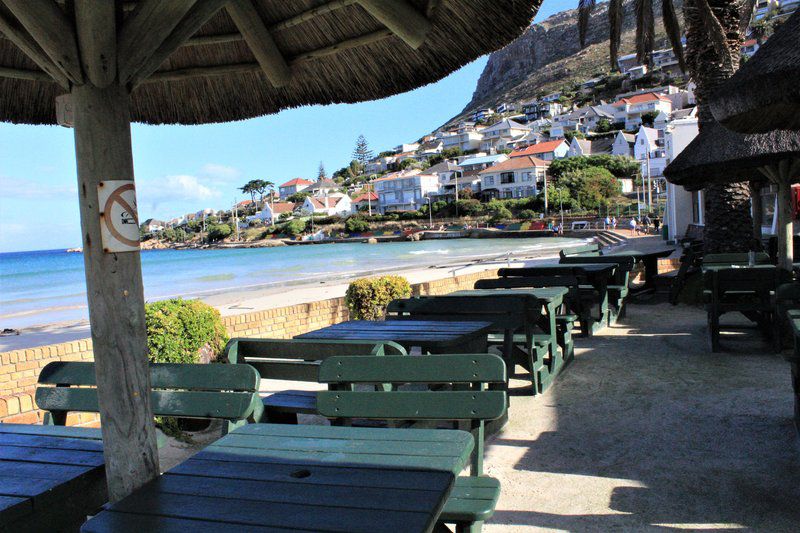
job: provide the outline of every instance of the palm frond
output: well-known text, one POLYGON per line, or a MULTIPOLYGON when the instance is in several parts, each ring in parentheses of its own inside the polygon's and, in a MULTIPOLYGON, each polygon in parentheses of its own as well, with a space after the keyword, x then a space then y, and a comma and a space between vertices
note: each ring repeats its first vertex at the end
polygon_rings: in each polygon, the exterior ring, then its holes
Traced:
POLYGON ((751 21, 756 0, 742 0, 741 7, 741 16, 740 20, 739 29, 740 34, 744 35, 751 21))
POLYGON ((662 15, 663 23, 674 53, 678 61, 681 71, 686 72, 686 67, 681 38, 681 30, 679 21, 673 4, 673 0, 662 0, 662 15))
POLYGON ((652 61, 652 53, 654 46, 654 35, 655 25, 652 0, 635 0, 634 4, 636 20, 636 46, 637 60, 643 64, 651 65, 652 61))
POLYGON ((618 56, 619 58, 619 49, 621 40, 622 24, 624 15, 622 10, 623 4, 623 0, 609 0, 608 14, 610 35, 610 53, 611 69, 614 71, 619 71, 618 56))
POLYGON ((586 41, 586 36, 588 29, 589 18, 597 0, 579 0, 578 9, 578 18, 579 40, 581 48, 585 47, 586 41))

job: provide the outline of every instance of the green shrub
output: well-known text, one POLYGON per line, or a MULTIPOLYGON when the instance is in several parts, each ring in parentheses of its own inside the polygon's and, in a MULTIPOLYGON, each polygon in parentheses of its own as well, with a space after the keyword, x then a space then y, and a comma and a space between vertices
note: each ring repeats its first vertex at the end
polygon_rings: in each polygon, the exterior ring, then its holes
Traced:
POLYGON ((483 211, 483 206, 478 200, 474 199, 461 199, 456 202, 458 210, 461 215, 472 216, 480 215, 483 211))
POLYGON ((306 230, 307 221, 303 219, 295 219, 286 223, 283 227, 282 232, 288 235, 292 235, 293 236, 301 234, 306 230))
POLYGON ((231 227, 227 224, 216 224, 208 226, 208 238, 209 242, 214 242, 222 240, 229 236, 232 232, 231 227))
POLYGON ((487 215, 488 213, 490 216, 490 221, 494 223, 512 218, 512 214, 502 201, 492 200, 486 204, 487 215))
POLYGON ((362 216, 351 216, 345 220, 345 230, 349 233, 361 233, 369 231, 370 227, 368 221, 362 216))
POLYGON ((519 218, 524 219, 531 220, 535 218, 537 218, 537 214, 534 210, 526 209, 519 212, 519 218))
POLYGON ((357 279, 350 284, 346 292, 345 300, 350 312, 350 318, 356 320, 379 320, 384 318, 387 305, 395 299, 406 298, 411 295, 411 288, 406 278, 399 276, 381 276, 381 277, 357 279))
POLYGON ((197 300, 185 300, 177 298, 145 304, 145 321, 147 333, 147 342, 150 361, 158 363, 199 363, 201 350, 208 352, 213 360, 222 352, 228 338, 219 313, 215 308, 197 300))

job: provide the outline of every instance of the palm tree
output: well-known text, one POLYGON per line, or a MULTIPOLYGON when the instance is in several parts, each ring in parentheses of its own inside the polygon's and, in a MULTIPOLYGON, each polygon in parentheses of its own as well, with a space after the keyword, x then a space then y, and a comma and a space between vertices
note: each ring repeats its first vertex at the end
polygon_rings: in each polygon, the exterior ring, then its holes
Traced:
MULTIPOLYGON (((701 130, 714 120, 708 105, 710 95, 739 68, 741 42, 752 15, 753 2, 749 0, 684 0, 684 18, 687 30, 687 64, 690 74, 696 85, 695 93, 698 107, 698 126, 701 130)), ((752 238, 752 221, 750 203, 750 189, 747 182, 725 185, 711 185, 704 190, 705 215, 705 253, 736 252, 748 251, 752 238)))
POLYGON ((251 180, 239 189, 242 193, 249 194, 250 194, 251 198, 251 200, 255 205, 255 197, 256 191, 253 186, 254 180, 251 180))
MULTIPOLYGON (((653 4, 653 0, 635 0, 634 4, 636 21, 636 48, 637 60, 641 63, 652 67, 652 52, 654 47, 655 33, 655 22, 653 4)), ((682 71, 687 70, 681 42, 681 33, 679 21, 672 0, 661 0, 662 20, 673 50, 682 71)), ((609 0, 608 5, 608 12, 610 32, 610 62, 612 70, 619 70, 618 59, 624 13, 623 8, 623 0, 609 0)), ((578 22, 580 46, 585 48, 589 17, 597 0, 579 0, 578 8, 579 12, 578 22)))
MULTIPOLYGON (((685 60, 680 40, 681 32, 672 0, 662 0, 662 17, 667 34, 682 70, 687 70, 697 86, 695 92, 698 108, 698 125, 700 129, 713 120, 707 101, 714 90, 738 69, 742 39, 751 19, 754 0, 684 0, 684 21, 686 26, 687 52, 685 60)), ((705 217, 705 251, 709 253, 747 251, 752 240, 752 220, 750 208, 750 189, 747 183, 725 185, 714 185, 704 189, 705 217)), ((654 21, 652 0, 635 0, 637 60, 650 62, 653 45, 654 21)), ((610 0, 608 10, 611 36, 610 48, 612 69, 619 68, 617 63, 623 16, 622 0, 610 0)), ((579 33, 581 45, 584 46, 589 16, 596 0, 579 0, 579 33)))

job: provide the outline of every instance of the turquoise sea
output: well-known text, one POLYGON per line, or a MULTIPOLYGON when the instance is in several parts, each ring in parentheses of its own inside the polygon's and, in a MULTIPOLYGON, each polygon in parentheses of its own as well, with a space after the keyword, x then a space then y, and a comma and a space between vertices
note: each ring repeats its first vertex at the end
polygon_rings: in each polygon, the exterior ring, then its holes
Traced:
MULTIPOLYGON (((225 291, 309 283, 435 265, 463 262, 475 258, 492 258, 508 253, 519 255, 532 255, 553 248, 558 249, 571 239, 538 238, 534 239, 459 239, 388 243, 373 245, 358 243, 292 246, 270 248, 142 251, 142 260, 145 295, 149 301, 175 296, 193 297, 225 291)), ((83 256, 79 253, 68 253, 63 250, 5 253, 0 254, 0 328, 17 328, 83 319, 87 318, 83 256)))

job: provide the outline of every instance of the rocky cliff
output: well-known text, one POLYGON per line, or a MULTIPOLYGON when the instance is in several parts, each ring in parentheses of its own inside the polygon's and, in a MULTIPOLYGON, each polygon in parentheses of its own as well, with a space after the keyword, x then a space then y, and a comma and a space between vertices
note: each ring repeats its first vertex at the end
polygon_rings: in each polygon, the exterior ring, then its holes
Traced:
MULTIPOLYGON (((516 102, 533 98, 540 94, 566 87, 609 71, 609 28, 606 3, 597 5, 590 19, 586 48, 580 49, 577 24, 577 10, 564 11, 530 27, 517 39, 504 48, 490 55, 488 62, 480 77, 472 98, 459 116, 464 115, 478 108, 506 101, 516 102)), ((621 49, 623 54, 634 52, 635 26, 633 0, 624 2, 624 20, 621 49)), ((660 2, 654 2, 656 21, 656 48, 668 47, 660 17, 660 2)), ((676 2, 676 11, 681 12, 682 2, 676 2)))

